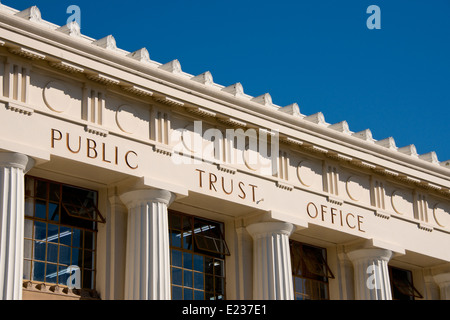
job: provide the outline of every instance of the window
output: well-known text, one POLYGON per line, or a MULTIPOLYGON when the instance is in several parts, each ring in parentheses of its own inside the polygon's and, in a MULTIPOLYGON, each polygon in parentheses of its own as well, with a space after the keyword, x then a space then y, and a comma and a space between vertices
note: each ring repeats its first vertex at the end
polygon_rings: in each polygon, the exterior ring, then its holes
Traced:
POLYGON ((398 269, 400 268, 389 267, 390 279, 392 291, 392 296, 393 300, 413 300, 416 298, 422 299, 423 297, 419 292, 413 285, 412 272, 408 270, 398 269))
POLYGON ((223 235, 223 231, 224 227, 222 223, 207 220, 173 212, 169 212, 169 226, 171 253, 171 278, 172 300, 225 300, 225 256, 230 254, 223 235))
POLYGON ((292 266, 294 291, 295 299, 298 300, 329 300, 328 283, 328 279, 334 279, 334 276, 326 262, 326 250, 324 249, 299 243, 300 242, 290 241, 291 262, 292 266))
POLYGON ((25 182, 25 224, 24 247, 24 268, 23 279, 42 283, 66 286, 69 278, 73 273, 73 268, 69 269, 70 266, 77 266, 79 271, 79 283, 82 289, 95 289, 95 273, 96 269, 95 262, 97 222, 105 222, 97 208, 97 192, 32 177, 26 175, 25 182))

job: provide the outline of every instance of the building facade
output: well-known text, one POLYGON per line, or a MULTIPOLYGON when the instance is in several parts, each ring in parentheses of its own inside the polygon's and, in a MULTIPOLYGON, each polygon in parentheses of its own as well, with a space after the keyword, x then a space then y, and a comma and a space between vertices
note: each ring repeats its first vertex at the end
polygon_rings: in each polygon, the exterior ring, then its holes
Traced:
POLYGON ((228 86, 217 85, 209 72, 194 76, 183 72, 177 60, 162 64, 152 61, 146 48, 129 53, 118 48, 112 35, 99 40, 82 35, 76 23, 58 26, 43 20, 37 6, 21 12, 0 4, 0 298, 5 300, 38 299, 168 300, 173 299, 196 300, 290 300, 294 299, 341 300, 450 299, 450 161, 439 162, 435 152, 418 155, 414 146, 396 147, 394 139, 374 140, 370 131, 352 132, 346 122, 328 124, 322 113, 302 115, 297 104, 281 107, 274 104, 269 93, 254 98, 246 94, 239 83, 228 86))

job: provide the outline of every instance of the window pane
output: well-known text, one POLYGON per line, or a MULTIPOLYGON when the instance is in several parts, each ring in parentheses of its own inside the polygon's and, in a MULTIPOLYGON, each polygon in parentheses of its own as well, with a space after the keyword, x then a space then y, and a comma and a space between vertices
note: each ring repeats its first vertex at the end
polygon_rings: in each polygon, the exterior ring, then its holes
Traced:
POLYGON ((192 270, 193 268, 193 255, 185 252, 184 254, 183 252, 183 268, 192 270))
POLYGON ((194 270, 196 271, 203 272, 204 270, 204 260, 203 256, 198 255, 194 255, 194 270))
POLYGON ((169 216, 169 227, 172 229, 181 230, 181 217, 177 215, 172 214, 170 215, 169 216))
POLYGON ((205 257, 204 262, 204 267, 205 273, 212 274, 214 273, 214 258, 209 257, 205 257))
POLYGON ((31 220, 25 219, 24 224, 24 236, 25 238, 32 239, 33 227, 33 221, 31 220))
POLYGON ((191 232, 189 231, 190 232, 185 232, 183 235, 183 248, 189 250, 193 250, 192 243, 193 238, 191 232))
POLYGON ((24 243, 24 258, 27 259, 32 259, 32 247, 33 245, 31 240, 26 240, 25 238, 24 243))
POLYGON ((182 288, 180 287, 172 286, 172 300, 182 300, 182 288))
POLYGON ((194 287, 195 289, 204 290, 204 275, 205 274, 201 273, 194 272, 194 287))
POLYGON ((59 230, 58 225, 50 224, 48 224, 48 237, 47 241, 55 243, 58 243, 59 237, 59 230))
POLYGON ((204 292, 202 291, 194 290, 194 300, 204 300, 204 292))
POLYGON ((93 232, 85 231, 84 234, 84 248, 89 249, 94 249, 94 234, 93 232))
POLYGON ((224 292, 224 278, 220 277, 215 277, 215 292, 218 293, 223 294, 224 292))
POLYGON ((193 300, 193 290, 191 289, 186 289, 186 288, 182 291, 184 291, 184 295, 183 300, 193 300))
POLYGON ((25 216, 29 217, 33 217, 34 213, 34 199, 30 198, 26 198, 25 201, 25 216))
POLYGON ((61 198, 60 195, 60 185, 58 184, 50 183, 49 186, 49 199, 50 201, 59 202, 61 198))
POLYGON ((57 265, 55 264, 51 264, 47 263, 46 268, 46 282, 49 283, 57 283, 57 265))
POLYGON ((36 200, 35 203, 35 217, 41 219, 47 219, 46 213, 47 205, 46 207, 46 202, 42 200, 36 200))
POLYGON ((59 205, 54 203, 49 203, 49 220, 56 221, 58 222, 59 220, 59 205))
POLYGON ((205 291, 212 292, 214 292, 214 277, 210 275, 205 275, 205 291))
POLYGON ((45 279, 45 263, 41 262, 33 262, 33 276, 32 280, 43 282, 45 279))
POLYGON ((58 261, 58 245, 54 244, 48 243, 47 250, 47 262, 55 263, 55 265, 58 261))
POLYGON ((82 287, 86 289, 91 289, 93 288, 93 284, 92 279, 93 281, 93 276, 94 272, 93 271, 83 270, 83 280, 82 287))
POLYGON ((214 262, 214 274, 217 276, 224 276, 224 261, 222 260, 215 259, 214 262))
POLYGON ((205 300, 215 300, 215 296, 214 293, 209 292, 205 292, 205 300))
POLYGON ((176 268, 172 268, 172 284, 178 285, 182 285, 182 269, 176 268))
POLYGON ((73 229, 73 247, 82 247, 82 230, 77 229, 73 229))
POLYGON ((28 260, 24 260, 23 269, 23 279, 26 280, 31 280, 31 264, 32 262, 28 260))
POLYGON ((81 253, 82 251, 81 249, 73 248, 72 250, 72 254, 71 265, 73 265, 81 267, 82 265, 82 257, 81 253))
POLYGON ((59 268, 58 283, 62 285, 67 285, 67 281, 70 275, 68 269, 68 267, 64 266, 60 266, 59 268))
POLYGON ((46 255, 46 243, 44 242, 39 242, 35 241, 34 244, 34 252, 33 257, 36 261, 37 260, 45 261, 46 255))
POLYGON ((182 267, 182 252, 177 250, 171 250, 172 252, 172 265, 175 266, 182 267))
POLYGON ((88 250, 85 250, 84 253, 84 268, 90 269, 94 269, 93 252, 88 250))
POLYGON ((171 242, 171 246, 177 247, 181 248, 181 231, 171 230, 170 236, 171 242))
POLYGON ((71 246, 71 239, 72 233, 71 228, 63 227, 61 225, 60 230, 60 244, 65 244, 63 245, 71 246))
POLYGON ((59 249, 59 263, 62 264, 66 265, 70 265, 70 255, 71 251, 70 247, 62 246, 60 246, 59 249))
POLYGON ((192 288, 193 286, 193 272, 188 270, 183 270, 183 286, 192 288))
POLYGON ((47 199, 47 183, 43 181, 39 180, 36 180, 36 197, 39 198, 43 199, 47 199))
POLYGON ((35 195, 35 181, 33 178, 26 176, 25 179, 25 196, 28 197, 34 197, 35 195))

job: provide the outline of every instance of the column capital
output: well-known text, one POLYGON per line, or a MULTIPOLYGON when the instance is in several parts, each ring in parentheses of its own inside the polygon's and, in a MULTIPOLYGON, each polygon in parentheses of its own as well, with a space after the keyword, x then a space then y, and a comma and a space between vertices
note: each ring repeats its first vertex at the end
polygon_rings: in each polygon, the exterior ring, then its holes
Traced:
POLYGON ((284 222, 272 221, 274 222, 260 222, 249 225, 246 228, 250 235, 255 239, 265 236, 269 234, 283 234, 289 236, 295 231, 295 227, 292 223, 284 222))
POLYGON ((23 154, 19 153, 0 151, 0 167, 12 167, 21 169, 25 172, 29 171, 34 165, 34 160, 31 158, 23 154))
POLYGON ((367 260, 374 259, 386 261, 388 262, 392 257, 393 253, 392 251, 386 249, 374 248, 364 248, 362 249, 358 249, 353 251, 347 252, 347 255, 352 262, 358 261, 361 260, 367 260))
POLYGON ((433 276, 435 282, 440 286, 444 284, 446 284, 450 285, 450 272, 446 273, 441 273, 433 276))
POLYGON ((126 192, 120 195, 120 198, 127 208, 131 208, 136 206, 144 202, 154 202, 163 203, 168 206, 175 200, 176 196, 175 194, 171 192, 166 190, 154 189, 140 189, 126 192))

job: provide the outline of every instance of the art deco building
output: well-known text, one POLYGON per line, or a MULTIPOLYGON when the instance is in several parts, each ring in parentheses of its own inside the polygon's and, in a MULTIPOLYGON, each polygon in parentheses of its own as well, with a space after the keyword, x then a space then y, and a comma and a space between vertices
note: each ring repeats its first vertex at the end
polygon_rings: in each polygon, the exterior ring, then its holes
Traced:
POLYGON ((328 124, 322 113, 303 115, 296 103, 282 108, 274 104, 269 94, 253 97, 246 94, 239 83, 228 86, 217 85, 209 72, 194 76, 183 72, 178 60, 162 64, 152 61, 146 48, 130 53, 120 49, 111 35, 98 40, 84 36, 75 22, 61 27, 45 21, 35 6, 20 12, 0 4, 0 299, 183 299, 187 300, 318 299, 346 300, 363 299, 450 299, 450 162, 439 162, 435 153, 417 154, 414 146, 397 147, 393 138, 376 141, 370 131, 352 132, 346 122, 328 124))

